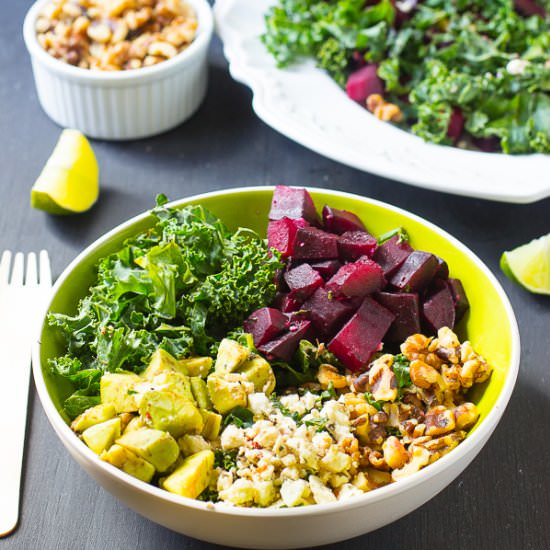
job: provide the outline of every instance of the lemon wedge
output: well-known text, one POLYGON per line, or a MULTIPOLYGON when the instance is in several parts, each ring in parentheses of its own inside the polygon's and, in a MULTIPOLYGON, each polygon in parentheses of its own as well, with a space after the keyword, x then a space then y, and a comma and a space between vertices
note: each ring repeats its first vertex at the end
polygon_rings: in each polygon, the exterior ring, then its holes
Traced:
POLYGON ((97 161, 91 146, 86 137, 79 130, 69 129, 64 129, 51 155, 31 190, 31 203, 32 207, 54 214, 71 214, 83 212, 92 207, 99 195, 99 171, 97 161))
POLYGON ((500 262, 501 269, 508 277, 533 293, 550 295, 550 234, 548 234, 510 251, 506 251, 502 254, 500 262))

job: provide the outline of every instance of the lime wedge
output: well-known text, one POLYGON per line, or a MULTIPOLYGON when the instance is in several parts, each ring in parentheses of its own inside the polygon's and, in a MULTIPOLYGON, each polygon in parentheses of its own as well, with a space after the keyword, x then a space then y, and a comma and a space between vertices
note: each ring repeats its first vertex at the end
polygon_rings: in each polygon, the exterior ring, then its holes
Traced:
POLYGON ((99 194, 99 173, 97 161, 89 142, 83 134, 77 130, 65 129, 62 133, 51 155, 31 190, 31 203, 32 207, 54 214, 72 214, 87 211, 96 201, 99 194))
POLYGON ((500 264, 501 269, 510 279, 519 284, 531 292, 541 294, 550 295, 550 233, 532 241, 513 250, 504 252, 501 257, 500 264))

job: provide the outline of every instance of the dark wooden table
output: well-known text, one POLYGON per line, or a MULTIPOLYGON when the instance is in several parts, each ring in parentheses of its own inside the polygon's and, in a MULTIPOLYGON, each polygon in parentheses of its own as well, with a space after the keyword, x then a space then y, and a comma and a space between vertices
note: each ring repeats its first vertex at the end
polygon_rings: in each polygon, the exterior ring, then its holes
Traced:
MULTIPOLYGON (((455 549, 550 550, 550 298, 533 296, 510 283, 497 268, 501 251, 550 231, 550 200, 523 206, 493 203, 420 190, 348 168, 310 152, 267 127, 252 111, 250 91, 231 79, 217 39, 211 46, 209 94, 199 112, 182 127, 153 139, 122 143, 93 142, 101 170, 101 196, 97 205, 87 214, 64 218, 52 217, 29 207, 29 190, 57 140, 60 129, 43 114, 35 93, 30 66, 21 36, 22 20, 29 1, 5 2, 0 45, 0 249, 31 251, 46 248, 50 252, 56 277, 76 254, 107 230, 153 205, 155 193, 163 192, 172 199, 226 187, 285 183, 332 188, 372 197, 406 208, 442 226, 474 250, 493 269, 511 298, 519 322, 523 350, 519 379, 510 403, 494 435, 472 465, 442 493, 409 516, 375 532, 330 548, 363 549, 455 549)), ((208 550, 215 547, 167 530, 133 513, 90 479, 70 457, 53 432, 31 386, 20 525, 15 533, 0 542, 1 550, 176 549, 208 550)))

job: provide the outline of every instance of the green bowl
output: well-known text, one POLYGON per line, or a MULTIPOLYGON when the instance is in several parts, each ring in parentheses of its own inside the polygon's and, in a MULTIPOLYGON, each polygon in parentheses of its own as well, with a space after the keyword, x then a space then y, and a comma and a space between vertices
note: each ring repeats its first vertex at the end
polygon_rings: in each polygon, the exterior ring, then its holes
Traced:
MULTIPOLYGON (((437 254, 447 261, 452 276, 462 281, 472 308, 457 328, 460 337, 469 339, 473 345, 495 368, 488 382, 477 387, 469 396, 479 407, 480 419, 465 441, 443 458, 409 478, 354 499, 372 501, 396 491, 395 487, 420 482, 422 477, 446 467, 455 474, 445 484, 462 470, 482 447, 498 422, 511 395, 518 372, 520 347, 518 328, 511 306, 502 288, 487 267, 466 247, 443 230, 413 214, 383 203, 355 195, 319 189, 309 189, 319 211, 324 204, 356 213, 374 235, 378 235, 400 226, 407 230, 413 247, 437 254), (456 471, 457 461, 462 466, 456 471)), ((70 389, 64 382, 51 376, 47 368, 48 359, 64 353, 64 343, 57 333, 44 324, 35 350, 34 375, 40 397, 50 421, 73 456, 101 483, 125 500, 109 480, 114 478, 167 502, 185 503, 185 508, 200 508, 205 504, 172 495, 122 474, 98 459, 70 430, 61 409, 62 402, 70 393, 70 389), (108 472, 97 473, 98 468, 108 472)), ((49 311, 75 314, 79 301, 94 282, 98 260, 120 248, 124 240, 152 226, 156 220, 146 213, 132 219, 109 232, 81 253, 60 276, 53 289, 49 311)), ((192 197, 171 203, 172 207, 180 208, 190 204, 201 204, 221 218, 231 230, 243 225, 265 234, 273 187, 256 187, 225 190, 192 197)), ((173 523, 158 517, 134 503, 134 507, 141 513, 173 529, 215 542, 260 548, 282 546, 261 544, 254 538, 252 526, 247 526, 249 534, 238 532, 224 539, 214 533, 197 531, 195 526, 173 523)), ((329 505, 318 505, 297 510, 277 511, 236 509, 226 513, 248 517, 286 515, 308 517, 329 505)), ((344 536, 325 533, 320 541, 326 543, 356 535, 385 523, 379 523, 344 536)), ((297 538, 287 544, 296 548, 302 543, 297 538)), ((306 540, 310 545, 315 542, 311 538, 306 540)), ((338 502, 339 510, 345 505, 338 502)))

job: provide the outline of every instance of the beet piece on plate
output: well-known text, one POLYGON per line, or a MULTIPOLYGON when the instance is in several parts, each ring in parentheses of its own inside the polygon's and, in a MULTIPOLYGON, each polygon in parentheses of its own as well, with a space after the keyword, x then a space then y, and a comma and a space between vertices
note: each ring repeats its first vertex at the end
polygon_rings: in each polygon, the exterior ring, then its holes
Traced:
POLYGON ((367 98, 372 94, 384 94, 384 88, 383 81, 377 76, 378 64, 368 64, 353 72, 348 77, 346 85, 346 90, 348 97, 364 106, 367 98))
POLYGON ((455 320, 455 305, 450 288, 445 284, 440 284, 434 292, 429 294, 422 305, 422 310, 423 318, 428 328, 431 332, 436 333, 440 328, 445 327, 454 328, 455 320))
POLYGON ((339 260, 324 260, 326 261, 317 262, 310 264, 312 268, 316 270, 325 280, 328 279, 334 275, 342 265, 339 260))
POLYGON ((447 264, 446 261, 441 258, 437 256, 436 257, 438 263, 437 268, 437 269, 434 275, 434 278, 441 279, 448 279, 449 273, 449 269, 447 264))
POLYGON ((296 298, 304 300, 310 296, 315 290, 323 285, 324 281, 320 274, 308 264, 304 263, 288 271, 284 274, 284 278, 290 290, 290 296, 296 298))
POLYGON ((464 116, 460 108, 454 108, 451 113, 447 129, 447 136, 455 143, 457 142, 461 135, 464 128, 465 121, 464 116))
POLYGON ((315 329, 320 332, 323 337, 330 337, 343 325, 356 310, 357 308, 348 303, 334 299, 325 288, 319 288, 315 292, 308 300, 303 303, 301 309, 305 311, 309 320, 311 320, 315 329))
POLYGON ((382 268, 375 262, 366 256, 363 256, 355 262, 343 265, 333 277, 326 283, 325 288, 327 291, 331 292, 338 298, 364 297, 368 294, 381 290, 384 286, 386 282, 384 277, 382 268))
POLYGON ((346 367, 353 371, 358 371, 366 366, 374 353, 380 350, 382 341, 396 316, 370 297, 366 297, 358 310, 329 343, 328 348, 346 367))
POLYGON ((269 222, 267 231, 268 243, 268 248, 274 248, 280 252, 283 259, 291 256, 294 252, 294 245, 296 234, 299 228, 305 227, 310 224, 303 218, 291 219, 287 217, 283 217, 283 218, 269 222))
POLYGON ((310 321, 305 320, 303 321, 298 321, 292 324, 288 332, 277 338, 266 343, 258 347, 258 350, 264 354, 270 360, 276 359, 288 362, 291 360, 299 344, 300 340, 304 339, 308 339, 308 335, 311 325, 310 321))
POLYGON ((299 260, 329 260, 338 258, 338 236, 314 227, 306 227, 298 229, 294 244, 294 259, 299 260))
POLYGON ((319 225, 320 221, 312 199, 308 191, 303 188, 293 188, 281 185, 275 187, 273 195, 269 217, 270 220, 277 220, 285 217, 293 219, 302 218, 315 225, 319 225))
POLYGON ((413 249, 408 242, 398 235, 396 235, 379 245, 374 253, 373 258, 383 269, 385 276, 391 276, 405 261, 413 251, 413 249))
POLYGON ((344 210, 335 209, 325 205, 322 211, 322 215, 325 229, 330 232, 335 233, 339 235, 348 231, 362 231, 366 232, 366 228, 360 219, 354 213, 344 210))
POLYGON ((437 258, 432 254, 415 249, 407 258, 395 273, 391 277, 389 281, 394 287, 400 291, 409 292, 417 292, 422 290, 427 287, 433 278, 437 270, 438 265, 437 258))
POLYGON ((449 278, 447 282, 452 294, 455 307, 455 317, 456 315, 455 323, 459 321, 464 315, 468 310, 470 306, 465 291, 461 282, 459 279, 449 278))
POLYGON ((255 346, 257 347, 277 337, 288 328, 288 318, 280 311, 276 309, 268 307, 263 307, 252 313, 243 323, 244 330, 253 336, 255 346))
POLYGON ((421 333, 420 311, 419 296, 415 293, 396 293, 380 292, 373 296, 377 301, 396 316, 385 338, 387 341, 401 343, 412 334, 421 333))
POLYGON ((288 294, 283 295, 280 301, 280 307, 281 311, 285 313, 289 313, 297 311, 301 309, 302 303, 304 301, 295 296, 292 296, 289 292, 288 294))
POLYGON ((350 231, 342 234, 339 239, 338 244, 338 249, 341 260, 353 261, 362 256, 372 257, 377 248, 377 239, 368 233, 363 231, 350 231))

